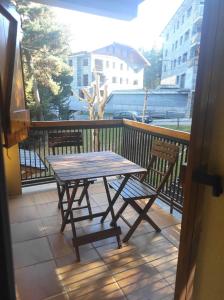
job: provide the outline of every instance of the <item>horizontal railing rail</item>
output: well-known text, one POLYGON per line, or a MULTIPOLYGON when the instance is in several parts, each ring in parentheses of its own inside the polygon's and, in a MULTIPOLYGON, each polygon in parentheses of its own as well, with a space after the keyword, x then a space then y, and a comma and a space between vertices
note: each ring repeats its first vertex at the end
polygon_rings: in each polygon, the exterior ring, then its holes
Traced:
MULTIPOLYGON (((180 166, 187 161, 188 150, 190 137, 189 133, 177 131, 128 120, 99 120, 95 121, 39 121, 31 123, 28 139, 19 144, 21 171, 21 177, 23 186, 31 185, 53 181, 53 175, 46 158, 48 155, 59 154, 70 154, 82 152, 103 151, 113 151, 146 168, 150 157, 150 150, 153 139, 158 139, 177 144, 180 150, 177 164, 169 181, 164 188, 161 196, 161 200, 168 204, 171 212, 175 209, 181 212, 183 205, 183 190, 179 180, 180 170, 180 166), (72 140, 75 136, 79 137, 78 143, 72 140)), ((155 187, 159 179, 158 178, 147 176, 146 181, 155 187)), ((161 163, 161 171, 163 166, 161 163)))

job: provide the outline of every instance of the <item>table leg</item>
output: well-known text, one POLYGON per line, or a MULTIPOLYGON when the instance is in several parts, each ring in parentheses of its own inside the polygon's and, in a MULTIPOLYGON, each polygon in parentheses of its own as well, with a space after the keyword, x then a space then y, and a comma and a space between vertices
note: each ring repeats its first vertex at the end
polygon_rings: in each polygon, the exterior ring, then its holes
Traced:
POLYGON ((63 232, 65 228, 66 224, 66 222, 69 216, 71 211, 72 211, 72 207, 74 200, 79 184, 79 180, 77 181, 76 182, 72 192, 71 196, 70 197, 69 188, 67 184, 65 184, 65 188, 66 194, 68 205, 65 215, 63 217, 62 221, 61 232, 63 232))
POLYGON ((62 203, 65 191, 65 187, 64 186, 60 187, 59 183, 57 181, 57 188, 59 201, 58 202, 58 209, 61 209, 62 207, 62 203))
MULTIPOLYGON (((115 216, 113 208, 113 206, 111 198, 109 189, 106 177, 103 177, 105 189, 106 191, 108 202, 109 205, 108 208, 111 213, 112 220, 114 228, 115 227, 117 227, 116 220, 115 221, 115 216)), ((120 235, 116 235, 118 246, 118 248, 121 248, 122 247, 120 237, 120 235)))
MULTIPOLYGON (((111 201, 111 205, 113 208, 113 206, 118 198, 120 194, 124 187, 131 175, 129 174, 125 176, 119 188, 115 194, 112 200, 111 201)), ((103 223, 107 216, 110 211, 110 206, 109 206, 105 213, 105 214, 101 219, 101 223, 103 223)))

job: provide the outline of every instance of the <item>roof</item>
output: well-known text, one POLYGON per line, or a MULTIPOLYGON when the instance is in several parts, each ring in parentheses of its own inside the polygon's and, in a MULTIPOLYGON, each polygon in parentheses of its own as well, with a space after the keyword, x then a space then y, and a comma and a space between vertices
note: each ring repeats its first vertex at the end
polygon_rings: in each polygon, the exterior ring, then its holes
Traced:
POLYGON ((80 51, 69 55, 70 58, 75 56, 82 55, 88 55, 95 54, 108 56, 115 57, 119 58, 124 61, 133 69, 137 71, 141 70, 142 69, 146 66, 150 66, 151 65, 149 61, 137 50, 130 46, 114 42, 114 43, 105 46, 101 48, 99 48, 89 52, 87 51, 80 51))
POLYGON ((149 61, 137 50, 127 45, 115 42, 111 44, 104 47, 93 50, 91 53, 118 57, 119 58, 124 61, 134 69, 138 69, 138 70, 151 65, 149 61))
POLYGON ((33 151, 22 149, 21 148, 19 153, 20 157, 20 163, 22 166, 35 168, 41 170, 46 170, 47 168, 46 166, 41 159, 37 153, 33 151))
MULTIPOLYGON (((167 94, 165 95, 174 94, 188 94, 190 90, 186 89, 181 89, 177 86, 159 86, 159 87, 153 90, 149 91, 149 94, 167 94)), ((112 91, 109 97, 108 96, 108 101, 114 95, 142 95, 146 93, 147 92, 143 89, 132 89, 128 90, 128 89, 126 90, 118 90, 112 91)))
POLYGON ((78 51, 80 52, 76 52, 69 55, 69 57, 72 57, 76 55, 86 55, 91 53, 87 51, 78 51))

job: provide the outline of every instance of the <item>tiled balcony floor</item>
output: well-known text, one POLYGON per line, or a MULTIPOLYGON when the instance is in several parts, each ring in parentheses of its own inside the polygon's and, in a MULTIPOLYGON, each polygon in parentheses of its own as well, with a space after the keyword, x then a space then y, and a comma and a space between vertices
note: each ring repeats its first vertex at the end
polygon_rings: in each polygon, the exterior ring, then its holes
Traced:
MULTIPOLYGON (((92 300, 117 299, 144 300, 173 299, 176 267, 178 251, 178 243, 180 228, 180 219, 172 216, 156 204, 152 207, 150 215, 162 229, 162 233, 155 233, 148 223, 142 223, 128 243, 123 245, 122 249, 117 249, 117 244, 115 238, 107 239, 80 247, 81 262, 77 263, 71 239, 72 237, 70 225, 66 227, 64 234, 60 234, 60 225, 61 221, 60 214, 57 208, 56 184, 49 184, 24 189, 23 196, 10 199, 10 214, 13 245, 15 274, 18 299, 25 300, 50 299, 59 300, 63 299, 92 300)), ((91 203, 94 211, 101 210, 107 206, 104 189, 100 182, 90 187, 91 203)), ((99 219, 95 219, 91 221, 83 221, 78 224, 79 235, 85 232, 91 232, 100 228, 99 219)), ((121 219, 119 223, 123 233, 127 233, 127 227, 121 219)), ((134 218, 135 214, 130 208, 127 213, 129 220, 134 218)), ((123 200, 119 199, 115 209, 117 209, 123 200)), ((105 225, 109 223, 108 219, 105 225)))

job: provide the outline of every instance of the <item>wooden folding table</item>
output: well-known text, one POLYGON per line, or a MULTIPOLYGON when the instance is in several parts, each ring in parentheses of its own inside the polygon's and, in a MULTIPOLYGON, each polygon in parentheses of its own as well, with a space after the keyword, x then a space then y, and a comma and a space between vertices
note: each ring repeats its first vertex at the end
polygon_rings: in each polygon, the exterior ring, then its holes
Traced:
MULTIPOLYGON (((64 188, 67 200, 67 210, 62 215, 62 222, 61 231, 63 231, 67 223, 71 223, 73 235, 73 244, 76 252, 77 260, 80 261, 79 246, 88 243, 114 236, 117 236, 118 247, 121 247, 120 237, 121 231, 114 218, 114 213, 113 206, 131 175, 136 174, 145 173, 147 170, 117 154, 107 151, 102 152, 96 152, 68 155, 64 155, 48 156, 47 159, 53 169, 55 178, 59 186, 64 188), (72 208, 80 180, 83 180, 86 184, 87 189, 88 187, 88 180, 94 178, 103 178, 104 185, 108 201, 108 207, 106 211, 100 212, 78 217, 73 217, 73 211, 78 208, 72 208), (75 223, 81 221, 98 217, 102 217, 101 221, 103 222, 105 218, 110 212, 113 225, 111 228, 78 237, 76 233, 75 223), (108 176, 124 175, 124 179, 120 187, 111 200, 111 197, 107 181, 108 176), (74 183, 74 187, 72 191, 69 190, 69 184, 74 183)), ((63 199, 59 196, 59 200, 62 204, 63 199)))

